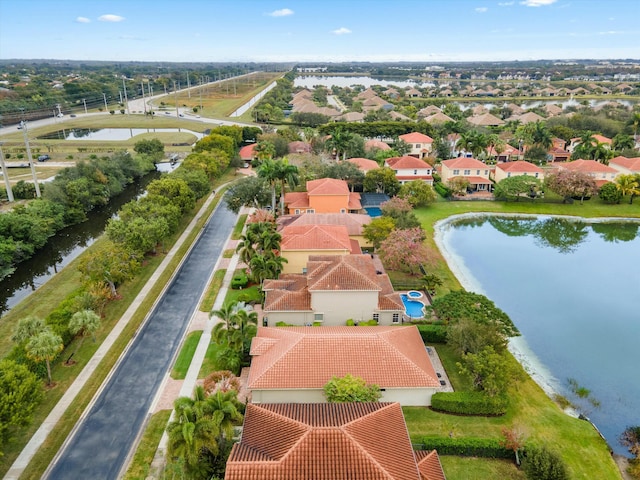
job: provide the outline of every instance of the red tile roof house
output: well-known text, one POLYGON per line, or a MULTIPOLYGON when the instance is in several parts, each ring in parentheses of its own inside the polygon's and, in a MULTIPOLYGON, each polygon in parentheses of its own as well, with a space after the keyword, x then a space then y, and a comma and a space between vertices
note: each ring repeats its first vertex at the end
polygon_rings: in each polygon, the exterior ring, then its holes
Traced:
POLYGON ((349 237, 353 240, 357 240, 361 248, 372 248, 371 242, 365 239, 363 230, 364 226, 370 223, 372 219, 369 215, 363 214, 313 214, 309 213, 301 215, 284 215, 279 217, 276 221, 278 227, 278 231, 289 225, 341 225, 346 227, 349 237))
POLYGON ((382 150, 384 151, 391 150, 391 147, 386 143, 380 140, 376 139, 372 139, 365 141, 364 149, 368 152, 374 150, 382 150))
POLYGON ((411 149, 408 155, 421 159, 428 156, 432 150, 433 139, 427 135, 417 132, 412 132, 404 135, 400 135, 399 139, 410 145, 411 149))
POLYGON ((446 480, 436 452, 413 452, 400 404, 394 403, 350 403, 294 404, 247 404, 241 441, 233 446, 226 467, 225 480, 404 480, 446 480))
POLYGON ((241 160, 246 161, 251 161, 257 157, 255 150, 257 144, 253 144, 247 145, 243 147, 239 150, 239 155, 241 160))
POLYGON ((376 266, 370 254, 352 254, 350 255, 319 255, 309 256, 305 274, 281 274, 278 280, 265 280, 263 287, 265 294, 263 326, 273 326, 280 322, 302 326, 317 323, 331 326, 344 325, 349 318, 357 322, 375 320, 381 325, 399 325, 403 319, 404 307, 399 294, 394 291, 388 276, 381 268, 376 266))
POLYGON ((307 192, 289 192, 285 194, 284 201, 289 214, 314 213, 357 213, 362 209, 359 193, 350 192, 347 181, 328 178, 309 181, 306 184, 307 192))
MULTIPOLYGON (((591 136, 595 139, 593 143, 594 146, 600 143, 604 144, 606 147, 611 148, 612 143, 612 139, 599 134, 595 134, 591 136)), ((570 140, 570 143, 567 149, 569 152, 573 153, 575 149, 581 142, 581 137, 575 137, 570 140)))
POLYGON ((410 156, 404 156, 400 157, 393 157, 385 160, 385 165, 394 171, 397 179, 402 184, 415 180, 421 180, 432 186, 433 184, 433 167, 423 160, 410 156))
POLYGON ((323 386, 335 376, 341 377, 349 374, 362 378, 369 384, 377 384, 381 389, 381 402, 397 402, 404 406, 430 406, 431 396, 442 388, 416 326, 390 326, 324 327, 285 327, 273 328, 259 327, 257 334, 252 341, 250 352, 252 359, 247 385, 251 392, 251 403, 326 403, 323 386))
POLYGON ((606 183, 613 182, 620 172, 616 169, 593 160, 587 160, 579 159, 570 162, 557 165, 557 168, 575 171, 579 171, 588 174, 594 178, 598 187, 600 187, 606 183))
POLYGON ((498 162, 504 162, 515 161, 523 159, 523 155, 520 150, 506 143, 503 151, 499 153, 496 151, 494 146, 487 148, 487 154, 498 162))
POLYGON ((463 177, 470 182, 469 188, 472 192, 477 191, 491 191, 493 183, 489 178, 489 174, 490 170, 488 166, 482 162, 474 158, 458 157, 458 158, 447 160, 441 162, 441 175, 442 181, 446 184, 456 177, 463 177))
POLYGON ((369 171, 380 168, 376 161, 364 158, 351 158, 346 160, 354 165, 365 174, 369 171))
POLYGON ((310 255, 345 255, 362 253, 358 241, 350 238, 347 228, 342 225, 290 225, 283 228, 280 232, 282 238, 280 246, 280 255, 288 261, 283 266, 282 273, 303 273, 307 266, 310 255))
POLYGON ((617 170, 623 174, 640 174, 640 157, 632 158, 628 158, 623 156, 619 156, 614 158, 609 161, 609 166, 617 170))
POLYGON ((543 180, 544 178, 544 171, 536 165, 526 161, 515 161, 517 162, 512 162, 497 164, 495 169, 494 176, 495 182, 499 182, 506 178, 518 176, 527 175, 543 180))

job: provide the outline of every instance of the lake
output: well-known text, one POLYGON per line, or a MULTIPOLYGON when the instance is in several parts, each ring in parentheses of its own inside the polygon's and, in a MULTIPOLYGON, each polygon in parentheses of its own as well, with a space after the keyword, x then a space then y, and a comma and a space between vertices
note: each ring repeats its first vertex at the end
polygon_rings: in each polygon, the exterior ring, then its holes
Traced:
POLYGON ((465 288, 488 296, 512 318, 522 335, 511 342, 510 348, 547 392, 558 392, 570 399, 598 428, 616 453, 628 455, 626 449, 618 444, 618 437, 627 426, 640 424, 640 248, 639 222, 635 221, 614 223, 552 217, 517 217, 469 215, 465 218, 442 222, 437 228, 436 238, 449 264, 465 288), (599 407, 573 394, 569 384, 570 378, 591 391, 591 398, 601 403, 599 407))

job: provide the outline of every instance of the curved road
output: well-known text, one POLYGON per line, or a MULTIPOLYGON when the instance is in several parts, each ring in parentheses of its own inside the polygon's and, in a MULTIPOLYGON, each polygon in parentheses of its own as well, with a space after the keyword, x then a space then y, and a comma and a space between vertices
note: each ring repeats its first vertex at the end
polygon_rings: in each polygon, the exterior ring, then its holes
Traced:
POLYGON ((121 361, 97 399, 65 445, 46 477, 54 480, 71 479, 116 479, 139 432, 156 393, 175 353, 216 262, 237 219, 237 215, 227 209, 225 202, 221 201, 180 269, 121 361))

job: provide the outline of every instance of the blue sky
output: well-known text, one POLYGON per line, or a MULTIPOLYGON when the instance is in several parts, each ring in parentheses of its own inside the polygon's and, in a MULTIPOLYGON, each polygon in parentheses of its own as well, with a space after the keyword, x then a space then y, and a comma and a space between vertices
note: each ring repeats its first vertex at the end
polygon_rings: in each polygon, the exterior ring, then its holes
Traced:
POLYGON ((285 61, 289 62, 340 61, 418 61, 422 62, 595 58, 640 58, 640 0, 315 0, 272 1, 268 0, 108 0, 0 0, 0 58, 32 58, 140 61, 285 61))

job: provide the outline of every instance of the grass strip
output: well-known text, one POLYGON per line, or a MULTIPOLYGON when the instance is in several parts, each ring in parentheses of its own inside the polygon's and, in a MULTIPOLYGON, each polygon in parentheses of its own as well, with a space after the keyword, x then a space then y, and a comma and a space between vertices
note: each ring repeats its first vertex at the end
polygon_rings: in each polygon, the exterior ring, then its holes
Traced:
POLYGON ((204 297, 199 308, 200 311, 205 312, 209 312, 213 309, 213 305, 215 301, 217 295, 222 285, 223 279, 226 273, 226 269, 222 269, 215 272, 211 281, 208 287, 207 292, 204 297))
POLYGON ((259 285, 254 285, 244 289, 228 289, 227 294, 225 298, 224 304, 229 305, 235 303, 239 301, 243 301, 246 303, 254 301, 255 302, 260 303, 262 299, 259 285))
POLYGON ((243 214, 239 217, 238 221, 234 227, 231 237, 232 240, 239 240, 241 236, 242 230, 247 219, 248 215, 249 214, 243 214))
POLYGON ((227 249, 223 251, 222 257, 225 258, 231 258, 235 252, 235 250, 233 249, 227 249))
POLYGON ((171 410, 162 410, 152 415, 146 427, 130 466, 123 478, 125 480, 146 480, 150 471, 150 467, 156 452, 164 431, 171 414, 171 410))
POLYGON ((440 457, 441 463, 446 476, 447 480, 475 480, 498 479, 525 480, 526 476, 523 471, 518 469, 514 463, 507 460, 471 457, 461 457, 445 455, 440 457))
POLYGON ((188 334, 182 346, 171 373, 171 377, 176 380, 184 380, 199 342, 203 332, 201 329, 197 331, 194 331, 188 334))
POLYGON ((211 373, 220 370, 218 367, 216 358, 220 347, 217 343, 211 342, 208 347, 200 370, 198 376, 199 380, 204 378, 211 373))

